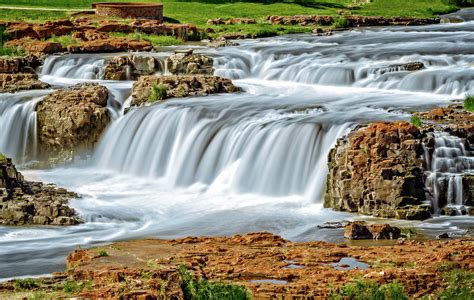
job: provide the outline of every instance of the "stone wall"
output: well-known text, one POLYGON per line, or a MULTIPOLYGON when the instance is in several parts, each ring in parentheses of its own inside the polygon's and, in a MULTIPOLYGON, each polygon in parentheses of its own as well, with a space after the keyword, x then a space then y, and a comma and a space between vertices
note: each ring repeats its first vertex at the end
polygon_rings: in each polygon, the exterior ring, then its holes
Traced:
POLYGON ((92 5, 96 10, 96 14, 103 16, 135 19, 144 19, 163 20, 163 4, 147 3, 96 3, 92 5))

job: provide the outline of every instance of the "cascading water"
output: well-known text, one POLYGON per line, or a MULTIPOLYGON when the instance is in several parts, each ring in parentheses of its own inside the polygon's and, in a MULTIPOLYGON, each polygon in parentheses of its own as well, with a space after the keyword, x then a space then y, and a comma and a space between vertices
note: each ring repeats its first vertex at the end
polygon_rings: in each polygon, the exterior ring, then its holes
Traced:
POLYGON ((463 177, 467 174, 472 174, 474 171, 474 157, 471 152, 466 150, 463 140, 460 138, 444 132, 434 134, 434 146, 432 155, 426 154, 428 169, 426 183, 430 197, 432 201, 435 212, 439 212, 440 209, 446 206, 451 207, 461 207, 465 202, 464 196, 465 192, 463 188, 463 177))
MULTIPOLYGON (((191 235, 227 235, 251 231, 267 230, 294 240, 323 239, 338 240, 314 229, 315 225, 328 221, 352 218, 349 214, 321 209, 327 170, 326 156, 336 140, 356 124, 380 120, 408 120, 412 111, 429 109, 463 97, 465 93, 474 92, 473 23, 379 29, 359 29, 324 37, 305 35, 286 36, 255 41, 240 41, 240 46, 201 50, 215 58, 216 74, 234 79, 234 83, 243 89, 243 93, 171 100, 146 107, 132 108, 124 115, 124 109, 130 102, 131 81, 118 82, 100 80, 105 55, 68 55, 47 57, 40 78, 56 87, 91 81, 106 85, 111 93, 109 104, 113 119, 89 160, 80 165, 48 170, 22 171, 25 175, 65 187, 83 196, 70 203, 87 222, 79 226, 64 228, 0 227, 0 278, 62 270, 65 254, 78 245, 87 246, 110 241, 148 237, 172 238, 191 235), (393 65, 420 61, 426 68, 415 72, 393 65)), ((26 106, 21 120, 15 119, 17 126, 8 128, 10 137, 25 137, 26 129, 17 134, 12 130, 31 123, 32 109, 25 109, 35 91, 0 96, 1 109, 0 120, 2 128, 14 99, 26 106)), ((453 180, 450 203, 457 204, 456 180, 453 180)), ((471 168, 460 171, 437 171, 438 176, 461 173, 471 168)), ((455 221, 430 225, 445 228, 455 226, 455 221)), ((22 142, 18 149, 32 144, 22 142)), ((447 156, 439 152, 437 158, 447 156)))
POLYGON ((16 163, 20 164, 37 159, 38 152, 37 145, 37 130, 35 106, 49 91, 26 91, 13 94, 0 94, 0 152, 14 159, 16 163))

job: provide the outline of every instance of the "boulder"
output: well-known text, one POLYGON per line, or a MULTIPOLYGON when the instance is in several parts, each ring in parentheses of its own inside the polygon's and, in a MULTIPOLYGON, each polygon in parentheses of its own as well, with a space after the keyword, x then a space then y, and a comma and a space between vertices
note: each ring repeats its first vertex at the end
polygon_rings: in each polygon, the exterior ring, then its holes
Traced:
POLYGON ((217 93, 230 93, 239 91, 239 89, 232 84, 231 80, 211 75, 173 75, 169 76, 141 76, 138 81, 134 83, 132 94, 132 106, 141 106, 158 100, 151 97, 153 87, 158 86, 162 86, 166 92, 162 100, 175 97, 202 96, 217 93))
POLYGON ((0 74, 0 92, 5 93, 9 92, 10 93, 15 92, 20 90, 41 89, 45 89, 50 87, 49 84, 43 82, 39 80, 37 74, 0 74))
POLYGON ((114 57, 106 61, 104 72, 104 79, 109 80, 137 80, 139 76, 144 75, 150 75, 156 73, 160 68, 160 64, 154 58, 150 56, 138 55, 133 55, 131 56, 120 56, 114 57))
POLYGON ((29 73, 34 74, 36 68, 42 64, 42 60, 36 56, 14 57, 4 56, 0 56, 0 73, 16 74, 17 73, 29 73))
POLYGON ((356 221, 350 223, 345 226, 344 237, 348 239, 358 240, 369 239, 398 239, 401 235, 401 230, 397 227, 393 227, 388 224, 372 224, 368 225, 365 221, 356 221))
POLYGON ((82 149, 90 149, 98 140, 101 134, 111 120, 107 109, 108 91, 106 87, 96 84, 88 83, 68 88, 58 90, 49 95, 37 104, 36 111, 37 111, 38 135, 40 146, 46 157, 52 159, 57 162, 72 159, 76 152, 82 149))
POLYGON ((166 70, 172 74, 206 74, 211 75, 214 73, 213 64, 213 59, 204 55, 194 54, 192 50, 175 53, 165 60, 166 70))
POLYGON ((150 51, 154 48, 150 42, 142 40, 131 40, 124 38, 119 38, 97 39, 92 39, 91 37, 87 37, 88 40, 78 45, 68 45, 67 48, 68 52, 75 53, 97 53, 112 52, 135 51, 150 51))
POLYGON ((346 137, 339 140, 335 148, 331 150, 328 161, 329 171, 324 206, 338 210, 356 212, 381 217, 407 219, 423 219, 430 218, 431 205, 425 203, 424 176, 423 162, 422 158, 423 150, 420 130, 407 122, 394 122, 392 123, 373 123, 352 132, 346 137))
POLYGON ((26 181, 21 174, 12 163, 11 159, 7 158, 0 154, 0 225, 24 225, 28 224, 43 225, 75 225, 83 222, 77 215, 74 209, 68 206, 68 200, 79 197, 77 194, 61 189, 56 188, 54 185, 46 185, 40 182, 34 182, 26 181))
POLYGON ((23 49, 26 52, 30 54, 37 55, 53 54, 66 51, 65 49, 60 43, 54 42, 43 41, 27 37, 21 39, 11 40, 5 44, 6 47, 19 48, 23 49))

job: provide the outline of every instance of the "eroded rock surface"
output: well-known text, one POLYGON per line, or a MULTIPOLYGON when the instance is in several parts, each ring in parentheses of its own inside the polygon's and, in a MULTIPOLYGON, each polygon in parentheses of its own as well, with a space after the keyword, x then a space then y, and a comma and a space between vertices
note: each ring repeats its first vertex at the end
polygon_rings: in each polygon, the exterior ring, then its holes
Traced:
POLYGON ((425 219, 430 217, 431 206, 425 203, 424 179, 422 153, 422 135, 419 129, 406 122, 395 122, 393 123, 375 123, 350 133, 347 138, 340 139, 335 148, 329 153, 329 172, 327 180, 327 190, 323 206, 341 210, 383 217, 406 219, 425 219))
MULTIPOLYGON (((440 18, 424 18, 402 17, 392 17, 370 16, 350 16, 344 16, 348 23, 348 27, 371 26, 379 26, 400 25, 405 26, 422 25, 435 24, 440 23, 440 18)), ((308 15, 297 15, 293 16, 267 16, 266 18, 272 25, 299 25, 303 26, 318 25, 327 26, 332 25, 335 20, 332 16, 308 15)))
POLYGON ((67 205, 69 200, 79 196, 62 188, 58 188, 53 185, 47 185, 40 182, 34 182, 26 181, 21 174, 12 163, 10 159, 0 156, 0 225, 24 225, 28 224, 43 225, 72 225, 84 222, 79 218, 74 210, 67 205))
POLYGON ((240 90, 232 84, 231 80, 211 75, 174 75, 170 76, 141 76, 138 81, 134 83, 132 95, 132 106, 139 106, 154 102, 158 100, 162 100, 175 97, 202 96, 217 93, 232 93, 240 90), (153 87, 163 87, 165 94, 162 99, 153 99, 152 94, 153 87))
MULTIPOLYGON (((72 280, 78 284, 90 282, 89 288, 75 293, 73 296, 87 298, 168 299, 183 299, 182 282, 178 270, 180 265, 185 265, 195 278, 204 278, 211 281, 231 283, 246 286, 255 299, 326 299, 331 291, 360 277, 379 284, 397 282, 404 286, 404 290, 411 298, 419 298, 425 295, 434 294, 446 288, 448 283, 444 278, 446 268, 460 268, 472 273, 473 267, 474 240, 447 240, 421 242, 408 240, 393 241, 390 246, 352 246, 322 242, 293 243, 270 233, 260 232, 228 237, 192 237, 169 241, 150 239, 146 240, 122 242, 89 250, 77 250, 70 254, 67 260, 68 270, 63 273, 56 273, 53 279, 47 280, 39 288, 47 294, 53 292, 60 293, 57 287, 63 286, 64 282, 72 280), (343 270, 336 270, 332 263, 340 262, 342 258, 349 258, 358 262, 368 264, 369 268, 347 268, 343 270)), ((14 292, 13 281, 0 284, 0 293, 14 292)))
POLYGON ((213 63, 213 59, 207 56, 197 54, 193 54, 193 50, 187 50, 185 51, 177 52, 169 57, 165 60, 166 68, 169 73, 177 75, 178 74, 190 75, 195 74, 199 74, 212 75, 214 72, 213 63))
POLYGON ((22 90, 41 89, 45 89, 50 87, 50 85, 39 80, 37 74, 31 74, 0 74, 0 93, 5 93, 9 92, 10 93, 22 90))
POLYGON ((87 83, 69 88, 58 90, 44 98, 36 107, 38 127, 38 136, 42 152, 49 158, 55 161, 60 161, 69 160, 82 149, 91 149, 98 140, 101 134, 110 121, 109 113, 106 107, 109 93, 106 87, 91 83, 87 83))

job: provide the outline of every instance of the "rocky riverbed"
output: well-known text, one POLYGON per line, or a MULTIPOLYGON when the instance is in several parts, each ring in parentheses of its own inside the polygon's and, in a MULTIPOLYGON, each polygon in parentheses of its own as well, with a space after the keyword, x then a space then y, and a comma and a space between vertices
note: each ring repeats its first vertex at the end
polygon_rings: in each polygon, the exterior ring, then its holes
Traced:
POLYGON ((416 242, 402 239, 394 242, 389 246, 361 246, 318 242, 294 243, 269 233, 260 232, 228 237, 192 237, 169 241, 152 239, 117 243, 88 250, 76 250, 67 257, 67 271, 53 274, 53 278, 37 279, 28 286, 21 288, 13 281, 0 284, 0 296, 24 295, 53 293, 58 297, 65 296, 86 298, 123 297, 130 299, 184 299, 185 286, 182 269, 186 268, 193 277, 216 282, 230 283, 245 287, 256 300, 283 297, 326 298, 357 278, 380 284, 398 283, 410 297, 418 298, 427 295, 438 295, 451 284, 444 275, 453 270, 473 270, 474 241, 469 239, 461 240, 416 242), (73 285, 78 287, 71 292, 67 287, 73 285))

